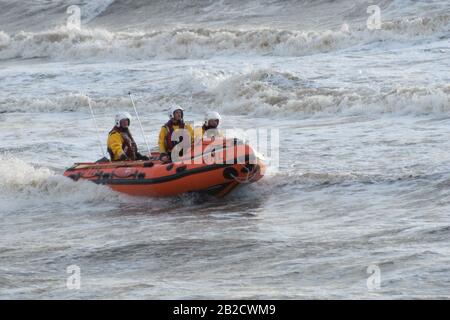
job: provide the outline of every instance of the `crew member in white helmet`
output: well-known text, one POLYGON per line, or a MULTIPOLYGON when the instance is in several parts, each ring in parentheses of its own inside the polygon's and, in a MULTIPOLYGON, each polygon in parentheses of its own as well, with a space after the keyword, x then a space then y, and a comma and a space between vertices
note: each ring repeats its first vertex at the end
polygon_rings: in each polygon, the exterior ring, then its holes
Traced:
POLYGON ((184 109, 178 105, 174 105, 169 108, 169 121, 162 127, 160 131, 158 144, 160 151, 160 159, 163 161, 170 161, 170 154, 175 145, 181 142, 182 137, 177 141, 172 141, 172 135, 176 130, 183 129, 187 130, 190 136, 191 142, 193 142, 194 134, 192 127, 187 123, 184 122, 184 109))
POLYGON ((194 132, 195 140, 200 140, 204 138, 223 137, 223 135, 219 129, 218 129, 220 121, 221 121, 221 117, 219 113, 215 111, 210 111, 205 114, 204 124, 200 127, 196 127, 194 132))
POLYGON ((138 151, 137 146, 135 142, 129 129, 131 118, 130 114, 126 112, 121 112, 115 116, 115 125, 109 133, 107 143, 107 149, 112 161, 143 160, 149 160, 148 156, 141 155, 138 151))

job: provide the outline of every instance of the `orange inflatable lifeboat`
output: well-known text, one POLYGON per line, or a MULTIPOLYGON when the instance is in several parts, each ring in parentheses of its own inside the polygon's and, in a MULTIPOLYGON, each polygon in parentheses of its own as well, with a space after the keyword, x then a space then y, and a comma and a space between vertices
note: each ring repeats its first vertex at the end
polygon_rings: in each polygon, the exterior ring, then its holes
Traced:
MULTIPOLYGON (((265 169, 264 164, 261 159, 250 146, 236 139, 219 140, 221 141, 203 141, 186 152, 187 156, 182 157, 176 162, 165 163, 159 160, 111 162, 83 163, 77 163, 65 171, 64 175, 74 180, 84 179, 99 184, 107 185, 116 191, 136 196, 158 197, 171 196, 191 192, 201 192, 222 197, 234 190, 237 186, 257 181, 263 177, 265 169)), ((151 159, 159 159, 159 153, 152 153, 151 159)))

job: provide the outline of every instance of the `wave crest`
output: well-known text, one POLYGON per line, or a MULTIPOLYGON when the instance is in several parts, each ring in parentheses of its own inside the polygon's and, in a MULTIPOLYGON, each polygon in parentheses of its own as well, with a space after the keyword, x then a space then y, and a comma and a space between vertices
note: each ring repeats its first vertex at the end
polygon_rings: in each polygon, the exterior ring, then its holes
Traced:
MULTIPOLYGON (((270 70, 259 70, 228 77, 219 76, 202 83, 196 80, 200 75, 193 74, 189 77, 183 77, 176 84, 176 88, 169 88, 167 92, 141 93, 138 100, 143 112, 161 112, 166 109, 167 104, 173 102, 182 103, 188 109, 201 112, 211 109, 218 109, 226 114, 285 117, 300 117, 314 115, 330 115, 341 114, 345 115, 400 114, 424 115, 446 113, 450 111, 450 84, 427 86, 403 86, 399 85, 381 91, 366 87, 346 88, 316 87, 313 83, 289 73, 270 70), (186 103, 186 96, 193 96, 193 99, 186 103)), ((0 99, 0 113, 13 112, 59 112, 82 111, 89 112, 87 98, 81 94, 68 94, 56 96, 39 98, 13 97, 0 99)), ((130 108, 130 100, 126 95, 115 97, 96 97, 92 99, 92 105, 98 112, 130 108)))
POLYGON ((86 181, 75 182, 44 167, 39 168, 29 164, 22 160, 8 156, 0 156, 0 174, 2 178, 0 182, 0 189, 3 196, 17 197, 19 193, 22 200, 31 199, 51 198, 52 201, 62 201, 67 200, 72 202, 103 201, 110 199, 113 192, 108 187, 96 185, 90 182, 86 181))
POLYGON ((63 60, 98 58, 118 59, 129 58, 135 59, 162 58, 206 58, 217 55, 250 54, 284 56, 296 56, 333 51, 357 45, 389 40, 404 41, 413 40, 420 36, 427 36, 444 31, 448 31, 450 16, 445 15, 432 18, 406 18, 395 21, 384 22, 381 30, 352 29, 344 28, 339 30, 313 31, 297 31, 274 29, 237 30, 229 29, 186 28, 171 30, 163 30, 143 32, 113 32, 102 29, 92 29, 84 28, 80 30, 63 27, 40 32, 21 32, 10 36, 0 31, 0 59, 27 58, 47 58, 63 60))
POLYGON ((215 97, 215 105, 222 105, 225 112, 243 114, 252 114, 264 116, 271 115, 286 116, 320 114, 379 114, 383 113, 424 114, 448 112, 450 108, 450 85, 446 85, 431 87, 407 87, 397 86, 386 92, 374 92, 373 90, 358 88, 357 89, 313 87, 304 80, 288 73, 260 70, 246 74, 230 77, 211 90, 211 92, 215 97))

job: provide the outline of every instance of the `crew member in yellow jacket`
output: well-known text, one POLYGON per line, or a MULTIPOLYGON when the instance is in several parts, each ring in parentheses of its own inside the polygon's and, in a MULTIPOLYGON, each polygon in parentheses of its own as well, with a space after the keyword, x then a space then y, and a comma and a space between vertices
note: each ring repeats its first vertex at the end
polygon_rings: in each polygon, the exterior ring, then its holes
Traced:
POLYGON ((123 112, 116 115, 115 120, 115 125, 113 129, 109 132, 107 143, 107 149, 112 161, 140 160, 149 160, 148 157, 140 154, 137 149, 137 146, 129 129, 131 118, 130 114, 126 112, 123 112))
POLYGON ((194 138, 194 132, 192 128, 189 124, 184 122, 184 109, 177 105, 170 107, 169 114, 169 121, 161 128, 158 141, 160 153, 160 159, 163 161, 170 161, 172 149, 179 143, 184 139, 181 135, 177 142, 172 139, 173 133, 180 129, 185 129, 189 135, 191 141, 190 142, 192 145, 194 138))
POLYGON ((205 119, 204 124, 200 127, 196 127, 194 131, 194 138, 196 142, 201 140, 204 138, 214 139, 214 137, 223 137, 222 133, 218 128, 221 118, 220 114, 219 113, 214 111, 210 111, 205 115, 205 119))

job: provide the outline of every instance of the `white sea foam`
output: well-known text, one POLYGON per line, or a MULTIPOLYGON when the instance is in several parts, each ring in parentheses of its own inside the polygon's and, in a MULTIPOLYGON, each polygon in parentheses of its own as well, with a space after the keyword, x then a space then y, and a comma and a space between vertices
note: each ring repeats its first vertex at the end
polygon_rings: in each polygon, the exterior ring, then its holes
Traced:
MULTIPOLYGON (((143 112, 160 112, 166 108, 167 99, 176 91, 180 97, 197 94, 196 99, 190 101, 187 107, 193 111, 200 112, 216 108, 226 114, 286 117, 301 117, 307 115, 364 114, 368 115, 388 113, 395 114, 408 114, 417 115, 446 113, 450 111, 450 85, 411 86, 397 85, 383 91, 358 88, 337 88, 311 87, 305 80, 286 72, 279 72, 271 70, 256 70, 244 74, 225 77, 213 78, 203 84, 195 80, 197 75, 186 76, 176 83, 177 88, 169 88, 167 93, 159 91, 157 100, 152 94, 142 94, 139 101, 140 107, 143 112)), ((89 112, 86 96, 76 93, 44 97, 35 97, 31 98, 18 96, 0 99, 0 112, 59 112, 82 111, 89 112)), ((93 99, 92 104, 96 111, 114 111, 123 108, 129 108, 129 99, 125 96, 106 96, 93 99)))
POLYGON ((448 32, 450 19, 448 15, 431 18, 417 17, 384 22, 381 30, 353 29, 343 29, 319 31, 300 31, 273 29, 274 28, 239 30, 231 29, 185 28, 162 31, 111 32, 104 29, 92 29, 84 27, 80 30, 62 27, 40 32, 21 32, 11 35, 0 33, 0 59, 27 58, 47 58, 61 60, 86 59, 91 58, 120 60, 126 58, 136 59, 163 58, 205 58, 217 56, 241 54, 248 55, 300 56, 310 54, 333 51, 357 45, 362 45, 380 41, 407 41, 448 32))
POLYGON ((29 199, 41 199, 45 198, 52 201, 66 201, 75 202, 104 201, 111 198, 113 193, 109 188, 86 181, 75 182, 61 174, 56 173, 49 169, 44 167, 37 167, 27 163, 25 161, 3 154, 0 158, 0 175, 2 178, 0 182, 0 189, 3 195, 11 195, 15 197, 19 196, 22 201, 29 199))

